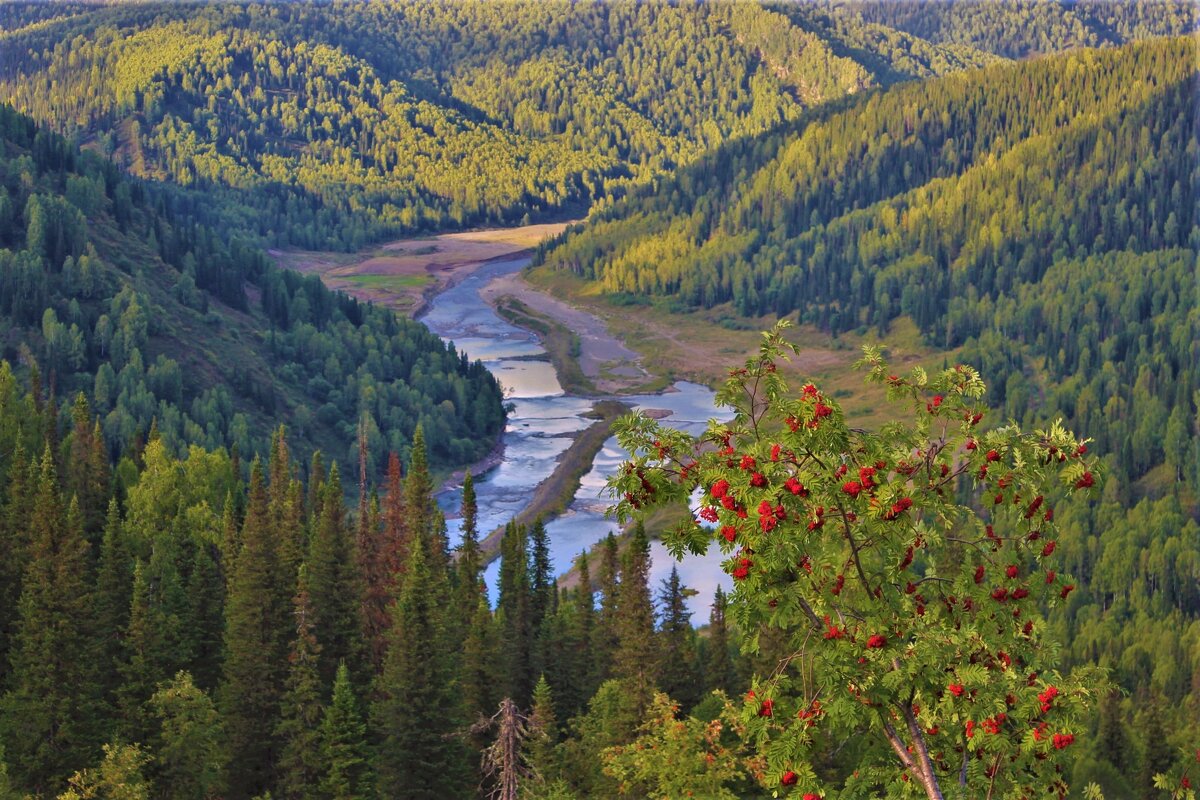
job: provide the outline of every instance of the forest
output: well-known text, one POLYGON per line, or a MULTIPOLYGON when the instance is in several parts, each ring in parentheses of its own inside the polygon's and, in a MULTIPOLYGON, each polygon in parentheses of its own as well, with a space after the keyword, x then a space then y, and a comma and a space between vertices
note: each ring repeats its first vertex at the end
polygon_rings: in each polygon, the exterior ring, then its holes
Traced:
MULTIPOLYGON (((152 428, 172 453, 182 454, 188 445, 229 448, 247 458, 266 451, 277 418, 292 419, 295 448, 306 456, 319 448, 334 460, 354 463, 360 427, 378 454, 393 448, 404 453, 418 423, 426 428, 432 462, 440 468, 476 461, 491 449, 504 421, 500 387, 482 365, 468 361, 418 324, 327 290, 318 279, 280 270, 254 243, 218 236, 150 184, 124 177, 112 163, 36 127, 30 119, 0 106, 0 347, 26 384, 38 392, 37 414, 25 424, 46 431, 69 419, 76 394, 86 392, 98 419, 104 451, 113 459, 147 441, 152 428)), ((385 465, 377 454, 369 472, 381 476, 385 465)))
MULTIPOLYGON (((806 3, 463 2, 275 4, 7 3, 0 33, 0 619, 0 799, 472 798, 519 777, 521 798, 914 796, 923 777, 907 757, 858 775, 859 759, 878 756, 855 726, 864 703, 819 705, 805 684, 769 699, 793 636, 816 636, 855 664, 888 671, 887 635, 813 616, 763 582, 767 568, 787 587, 814 566, 806 553, 789 562, 730 527, 709 530, 736 582, 703 619, 690 618, 679 579, 648 585, 649 540, 673 536, 650 518, 569 564, 550 564, 543 525, 507 526, 494 609, 483 584, 470 473, 461 510, 464 540, 451 548, 434 478, 488 454, 506 424, 501 388, 489 373, 416 323, 326 289, 318 278, 278 269, 264 247, 352 250, 403 234, 587 215, 536 256, 617 302, 643 294, 665 314, 719 306, 740 320, 794 319, 815 336, 888 340, 899 321, 913 321, 931 353, 978 368, 987 387, 958 461, 985 468, 923 498, 1057 533, 986 579, 1020 581, 1051 556, 1057 566, 1021 608, 1055 652, 1062 682, 1034 679, 950 744, 974 786, 996 778, 1002 754, 1059 765, 1049 796, 1076 797, 1093 781, 1111 798, 1185 798, 1200 702, 1200 293, 1196 207, 1195 9, 1188 2, 1015 0, 1009 4, 830 0, 806 3), (1065 482, 1029 505, 986 468, 1020 449, 1011 427, 1048 428, 1059 418, 1088 441, 1071 447, 1065 482), (1096 698, 1075 678, 1062 730, 1016 728, 1017 709, 1038 717, 1070 675, 1095 676, 1096 698), (810 726, 841 724, 843 739, 815 745, 810 726)), ((813 534, 830 518, 878 531, 909 515, 911 464, 872 440, 891 485, 862 463, 833 401, 809 384, 777 427, 797 441, 826 435, 842 471, 770 485, 778 448, 723 461, 732 431, 713 432, 706 458, 745 491, 785 493, 747 524, 813 534), (808 492, 859 506, 857 514, 810 501, 808 492)), ((886 565, 888 599, 912 618, 940 567, 919 534, 886 565)), ((929 624, 1017 597, 957 563, 955 592, 930 605, 929 624)), ((1024 656, 969 642, 963 675, 994 690, 1024 656)), ((951 681, 921 715, 954 714, 979 691, 951 681)), ((944 412, 919 378, 882 375, 890 391, 917 387, 919 420, 944 412)), ((661 474, 625 470, 625 507, 647 500, 661 474)), ((710 515, 754 513, 710 481, 710 515)), ((826 575, 817 596, 838 609, 843 584, 826 575)), ((639 444, 661 461, 667 450, 658 430, 639 444)), ((950 775, 943 751, 924 760, 950 775)), ((932 722, 913 741, 945 734, 932 722)), ((1011 457, 1013 473, 1042 468, 1011 457)))
MULTIPOLYGON (((1106 708, 1107 724, 1128 732, 1148 718, 1171 738, 1190 729, 1200 695, 1197 649, 1200 510, 1200 297, 1197 293, 1194 167, 1197 151, 1193 39, 1158 39, 1117 49, 1086 51, 893 88, 844 110, 826 111, 756 139, 733 143, 652 189, 637 192, 545 247, 544 263, 578 272, 615 297, 637 292, 660 296, 663 310, 727 304, 740 314, 793 316, 829 335, 849 331, 885 336, 898 317, 914 319, 927 343, 981 369, 989 387, 989 401, 1008 417, 1030 424, 1059 418, 1093 436, 1111 471, 1102 499, 1064 515, 1061 545, 1083 590, 1053 617, 1073 661, 1106 664, 1125 693, 1106 708)), ((1123 777, 1117 796, 1132 796, 1138 769, 1113 751, 1107 759, 1095 754, 1094 769, 1123 777)))
POLYGON ((818 105, 896 82, 940 75, 1039 50, 1119 43, 1134 37, 1179 32, 1189 6, 1148 4, 1100 22, 1105 4, 1070 6, 1040 0, 1001 20, 948 17, 934 30, 876 9, 845 4, 472 2, 377 4, 57 4, 52 8, 10 3, 0 46, 13 56, 0 63, 0 90, 14 107, 54 130, 109 156, 130 173, 179 186, 211 225, 234 228, 270 244, 352 250, 386 236, 475 224, 500 224, 585 211, 653 181, 721 144, 764 133, 818 105), (1013 29, 1042 31, 1046 41, 1015 44, 1013 29))
POLYGON ((19 422, 39 415, 38 397, 21 391, 8 363, 0 363, 0 691, 0 799, 26 796, 73 798, 238 798, 467 797, 480 783, 479 750, 495 733, 470 727, 477 718, 491 716, 504 696, 531 710, 539 731, 525 742, 546 797, 611 795, 617 784, 602 771, 601 751, 632 734, 655 686, 692 707, 708 689, 735 690, 748 679, 717 599, 706 639, 695 633, 677 577, 660 588, 647 585, 648 543, 641 529, 622 546, 610 535, 590 573, 585 556, 578 563, 582 584, 598 591, 558 590, 542 524, 509 527, 503 540, 498 607, 490 608, 482 581, 471 477, 463 497, 464 540, 451 554, 428 463, 424 432, 417 427, 405 465, 391 452, 385 480, 363 488, 352 511, 337 464, 298 464, 282 427, 272 435, 268 458, 251 462, 248 482, 227 450, 194 446, 178 458, 156 434, 113 470, 87 398, 77 397, 69 425, 42 430, 19 422))

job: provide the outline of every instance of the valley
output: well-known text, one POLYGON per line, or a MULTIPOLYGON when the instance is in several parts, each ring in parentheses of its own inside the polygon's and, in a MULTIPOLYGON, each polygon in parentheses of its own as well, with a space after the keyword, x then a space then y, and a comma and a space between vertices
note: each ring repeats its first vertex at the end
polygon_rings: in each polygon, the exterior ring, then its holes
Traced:
POLYGON ((1195 800, 1200 772, 1200 245, 1196 6, 1183 0, 598 0, 48 3, 0 2, 0 800, 767 800, 1036 800, 1195 800))

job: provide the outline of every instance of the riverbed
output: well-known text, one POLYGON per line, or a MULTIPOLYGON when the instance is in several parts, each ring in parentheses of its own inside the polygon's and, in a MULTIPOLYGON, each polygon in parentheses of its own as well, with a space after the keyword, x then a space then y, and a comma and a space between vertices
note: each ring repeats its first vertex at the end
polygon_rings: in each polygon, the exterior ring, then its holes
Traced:
MULTIPOLYGON (((482 536, 518 513, 536 486, 552 473, 559 457, 570 446, 573 436, 593 422, 585 416, 596 398, 577 397, 564 392, 536 336, 501 319, 483 298, 488 286, 518 272, 528 264, 527 258, 492 261, 430 300, 421 321, 432 331, 475 359, 480 359, 501 383, 512 408, 503 437, 504 455, 500 463, 476 479, 479 527, 482 536)), ((596 457, 567 511, 546 524, 555 569, 565 573, 573 558, 618 528, 614 520, 605 519, 605 511, 612 501, 603 492, 606 481, 628 454, 610 437, 596 457)), ((722 557, 715 544, 706 556, 689 556, 677 562, 657 540, 651 546, 651 590, 656 594, 674 566, 678 568, 683 584, 697 592, 687 600, 695 624, 705 624, 716 587, 730 588, 730 578, 721 568, 722 557)), ((662 394, 620 397, 631 407, 669 412, 662 423, 699 435, 710 418, 728 419, 729 411, 714 407, 712 390, 698 384, 679 382, 662 394)), ((437 500, 445 512, 452 546, 462 537, 458 517, 462 489, 456 488, 441 492, 437 500)), ((499 560, 488 566, 485 576, 493 602, 496 598, 499 560)))

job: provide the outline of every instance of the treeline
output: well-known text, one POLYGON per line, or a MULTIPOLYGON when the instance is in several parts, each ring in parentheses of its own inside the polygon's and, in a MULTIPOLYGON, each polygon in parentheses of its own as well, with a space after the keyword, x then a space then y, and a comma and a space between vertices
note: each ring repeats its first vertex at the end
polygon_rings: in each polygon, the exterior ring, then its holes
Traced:
POLYGON ((896 80, 933 75, 986 62, 988 55, 960 47, 941 48, 903 33, 801 7, 770 9, 747 3, 465 3, 420 4, 250 5, 210 4, 66 5, 50 20, 39 6, 10 5, 11 29, 0 37, 9 58, 0 69, 0 84, 17 109, 111 156, 135 175, 163 180, 202 196, 208 220, 282 245, 354 249, 383 236, 470 224, 511 224, 539 214, 584 210, 596 200, 613 198, 729 140, 764 132, 813 105, 896 80))
POLYGON ((41 431, 21 423, 37 416, 37 397, 20 392, 7 363, 0 367, 0 796, 192 798, 428 798, 469 797, 490 787, 480 774, 481 749, 498 736, 484 724, 507 696, 535 718, 521 757, 533 768, 524 797, 614 796, 617 783, 604 770, 603 749, 632 741, 657 689, 715 716, 720 699, 701 700, 711 688, 734 692, 744 682, 718 594, 706 639, 693 630, 677 575, 657 591, 648 585, 649 545, 640 528, 622 549, 611 535, 592 566, 581 556, 578 588, 559 590, 543 526, 509 526, 503 539, 498 608, 489 608, 477 538, 474 492, 469 475, 462 499, 463 539, 452 552, 429 470, 423 432, 417 428, 406 466, 394 452, 381 487, 363 486, 356 513, 348 513, 339 467, 314 455, 306 482, 280 428, 271 440, 269 459, 252 461, 247 483, 234 455, 193 446, 179 459, 156 437, 113 471, 87 400, 77 397, 71 427, 41 431))
MULTIPOLYGON (((317 278, 280 270, 255 246, 197 223, 187 208, 151 185, 125 179, 111 162, 78 150, 5 106, 0 111, 0 347, 38 394, 47 423, 68 418, 73 394, 86 390, 101 421, 101 435, 110 457, 146 438, 152 426, 172 452, 181 453, 186 445, 233 447, 245 454, 266 450, 274 417, 291 417, 300 451, 318 449, 352 459, 361 427, 376 452, 404 451, 418 423, 424 424, 435 465, 459 465, 479 458, 491 448, 504 420, 500 387, 480 363, 471 363, 420 325, 326 289, 317 278)), ((381 474, 384 464, 371 461, 371 475, 381 474)))

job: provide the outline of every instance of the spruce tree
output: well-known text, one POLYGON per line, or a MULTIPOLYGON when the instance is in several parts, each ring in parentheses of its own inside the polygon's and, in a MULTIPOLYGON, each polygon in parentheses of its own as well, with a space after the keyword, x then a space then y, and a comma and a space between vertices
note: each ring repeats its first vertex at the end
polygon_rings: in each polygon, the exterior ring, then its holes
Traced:
MULTIPOLYGON (((0 510, 0 687, 6 686, 10 663, 10 656, 18 626, 22 578, 28 555, 28 527, 37 479, 33 464, 27 461, 22 443, 17 439, 12 453, 7 476, 7 498, 0 510)), ((7 367, 6 362, 0 362, 0 370, 7 367)))
POLYGON ((156 608, 152 594, 151 583, 146 574, 148 570, 146 562, 138 560, 135 565, 129 622, 122 641, 125 654, 119 668, 121 681, 117 691, 117 705, 120 711, 120 732, 123 740, 145 742, 148 734, 147 710, 142 706, 151 696, 160 678, 162 663, 167 656, 165 639, 168 632, 159 627, 160 623, 173 621, 162 619, 161 608, 156 608))
POLYGON ((558 768, 555 749, 558 739, 558 729, 551 687, 544 676, 540 676, 533 690, 532 708, 529 718, 529 733, 523 743, 527 764, 541 782, 553 782, 558 776, 558 768))
POLYGON ((122 640, 129 621, 133 582, 133 559, 125 537, 117 502, 110 500, 102 541, 97 574, 95 599, 96 631, 104 693, 109 697, 116 690, 119 676, 117 666, 123 656, 122 640))
POLYGON ((98 751, 97 688, 93 672, 98 648, 94 638, 92 599, 88 570, 89 549, 74 501, 65 516, 52 451, 48 446, 43 455, 27 529, 27 559, 22 581, 17 630, 11 653, 12 670, 2 708, 2 740, 16 784, 41 795, 59 789, 68 776, 81 764, 91 762, 98 751))
POLYGON ((673 567, 669 578, 663 581, 660 602, 662 613, 662 621, 658 635, 660 668, 659 685, 662 691, 680 704, 683 709, 689 709, 699 700, 700 694, 699 678, 696 659, 695 633, 690 622, 691 615, 686 606, 685 590, 680 581, 677 568, 673 567))
MULTIPOLYGON (((358 560, 352 535, 346 523, 342 487, 336 464, 331 467, 328 480, 323 491, 322 512, 314 531, 306 561, 313 613, 314 634, 321 645, 319 672, 322 687, 332 686, 338 664, 342 662, 357 666, 362 662, 362 594, 358 560)), ((365 679, 363 675, 356 675, 355 679, 365 679)))
POLYGON ((469 470, 465 474, 461 507, 462 529, 462 537, 457 551, 455 588, 456 596, 455 605, 461 619, 470 619, 475 612, 481 593, 480 577, 482 573, 481 555, 479 551, 477 521, 477 504, 473 478, 469 470))
POLYGON ((186 587, 188 615, 185 632, 190 659, 188 663, 189 671, 197 685, 206 692, 214 689, 219 683, 223 652, 225 586, 219 562, 219 552, 216 545, 194 538, 188 544, 187 583, 186 587))
POLYGON ((360 551, 364 580, 363 619, 365 644, 375 675, 381 670, 386 651, 386 635, 391 619, 390 607, 398 591, 397 583, 406 563, 408 522, 406 518, 404 485, 399 457, 395 452, 390 452, 388 462, 385 493, 378 514, 381 522, 371 524, 376 538, 371 554, 360 551))
POLYGON ((459 680, 464 711, 468 719, 473 720, 491 711, 499 701, 498 684, 500 680, 498 669, 500 642, 497 624, 486 597, 482 595, 476 599, 476 606, 471 614, 463 644, 459 670, 459 680))
POLYGON ((93 418, 86 398, 81 392, 76 398, 72 411, 73 428, 69 440, 68 452, 65 460, 64 487, 66 496, 78 498, 85 534, 89 540, 97 542, 104 525, 109 492, 110 471, 108 456, 96 422, 93 418))
POLYGON ((376 684, 377 699, 372 707, 372 724, 378 740, 375 764, 378 791, 383 797, 429 800, 460 796, 465 788, 465 747, 457 735, 463 721, 461 699, 454 681, 454 662, 446 642, 448 588, 444 576, 429 568, 424 541, 414 538, 403 588, 393 607, 393 619, 388 634, 388 648, 383 670, 376 684))
POLYGON ((647 706, 658 680, 654 627, 654 610, 648 583, 649 567, 649 545, 643 525, 637 522, 623 557, 617 608, 617 624, 618 644, 614 659, 614 676, 623 681, 641 709, 647 706))
POLYGON ((316 786, 321 774, 320 722, 324 714, 321 698, 323 692, 319 674, 319 659, 322 649, 315 635, 315 616, 310 597, 306 564, 299 568, 296 594, 293 600, 294 628, 295 634, 290 647, 286 690, 282 700, 281 720, 276 732, 282 744, 278 769, 280 794, 288 800, 306 800, 317 797, 316 786))
POLYGON ((736 673, 730 650, 729 635, 726 619, 727 597, 719 585, 715 591, 710 615, 705 668, 705 687, 708 692, 719 690, 728 693, 735 689, 736 673))
POLYGON ((220 545, 220 564, 221 570, 227 585, 235 571, 237 557, 241 548, 241 521, 238 517, 238 504, 235 500, 234 494, 231 490, 226 496, 222 511, 222 537, 220 545))
POLYGON ((396 575, 403 571, 407 563, 407 541, 410 529, 408 523, 406 507, 406 490, 401 463, 398 455, 393 451, 389 455, 386 479, 386 490, 383 500, 382 518, 383 522, 383 542, 381 546, 382 556, 388 578, 387 588, 391 591, 396 575))
POLYGON ((550 613, 555 596, 556 585, 549 553, 549 543, 545 526, 540 516, 534 523, 529 533, 530 607, 530 618, 533 629, 538 630, 546 616, 550 613))
POLYGON ((501 543, 501 562, 499 576, 499 593, 497 616, 501 640, 502 692, 523 707, 529 702, 533 686, 531 655, 534 631, 531 622, 531 603, 525 529, 513 520, 507 524, 501 543))
POLYGON ((348 670, 344 664, 339 664, 332 691, 332 697, 320 727, 322 775, 319 788, 321 796, 329 800, 357 800, 370 795, 370 781, 367 756, 366 726, 359 710, 348 670))
POLYGON ((288 596, 280 579, 277 537, 271 529, 266 488, 261 463, 256 460, 252 466, 249 499, 242 531, 242 545, 230 583, 226 609, 225 656, 220 702, 230 756, 228 771, 230 798, 253 797, 271 788, 280 746, 275 732, 280 718, 281 695, 287 660, 288 596))
POLYGON ((308 474, 309 478, 307 490, 307 510, 309 519, 318 519, 321 514, 321 502, 323 495, 323 486, 325 475, 325 471, 322 454, 319 450, 315 450, 312 455, 308 474))
POLYGON ((382 662, 382 633, 386 626, 387 606, 390 601, 390 578, 383 550, 384 543, 381 521, 382 513, 378 496, 373 492, 369 498, 360 498, 360 511, 356 526, 355 551, 362 592, 360 614, 363 646, 370 661, 372 675, 376 674, 382 662))
POLYGON ((439 513, 433 497, 433 485, 427 462, 427 454, 423 426, 417 425, 413 438, 407 477, 404 481, 404 506, 410 535, 425 539, 427 548, 426 559, 429 559, 428 545, 429 539, 434 535, 435 515, 439 513))
POLYGON ((620 562, 618 541, 611 531, 602 543, 598 584, 600 595, 600 605, 592 632, 592 646, 591 687, 595 690, 613 675, 613 662, 618 644, 618 606, 620 562))

